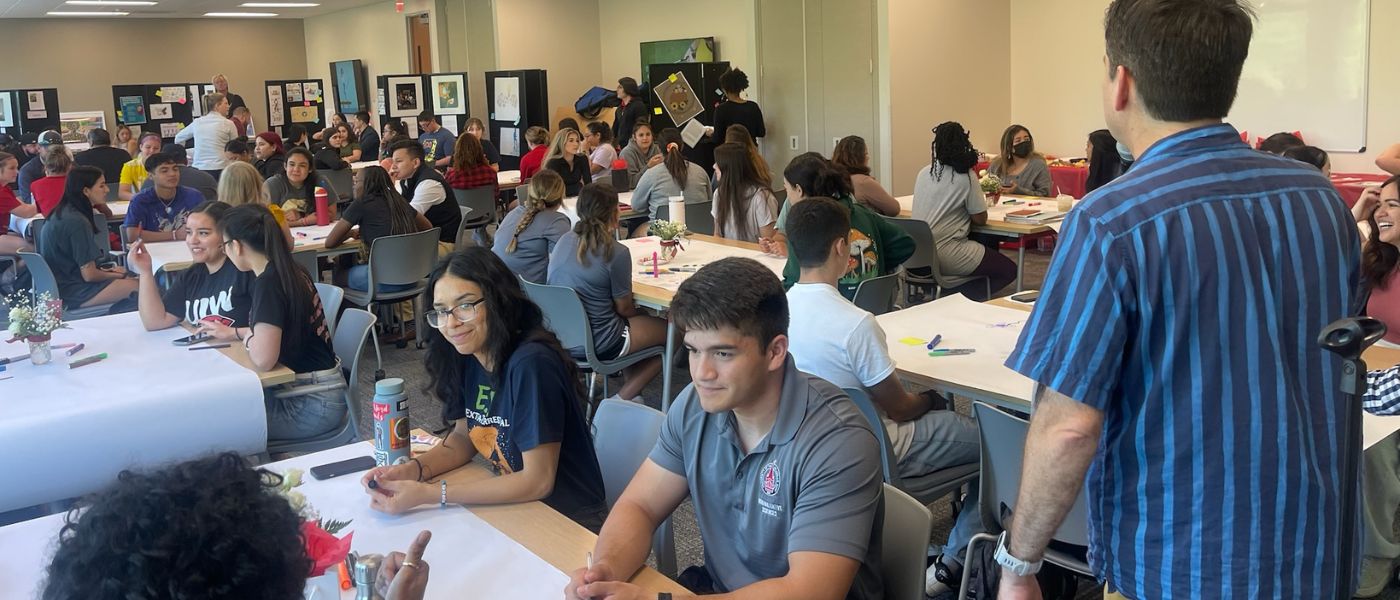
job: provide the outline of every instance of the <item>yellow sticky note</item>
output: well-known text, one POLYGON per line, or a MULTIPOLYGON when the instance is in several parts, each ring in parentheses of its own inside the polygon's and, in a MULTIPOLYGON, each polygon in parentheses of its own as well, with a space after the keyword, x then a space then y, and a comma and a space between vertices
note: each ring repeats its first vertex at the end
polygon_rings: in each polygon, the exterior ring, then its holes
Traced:
POLYGON ((159 90, 158 89, 155 93, 155 94, 157 97, 161 97, 162 96, 162 92, 159 90))
POLYGON ((663 111, 661 107, 655 107, 653 108, 654 114, 658 115, 662 114, 663 111))
POLYGON ((899 340, 899 342, 906 345, 915 346, 925 345, 927 342, 921 339, 912 337, 906 337, 899 340))
POLYGON ((673 73, 667 78, 670 82, 674 83, 676 82, 678 78, 678 74, 673 73))

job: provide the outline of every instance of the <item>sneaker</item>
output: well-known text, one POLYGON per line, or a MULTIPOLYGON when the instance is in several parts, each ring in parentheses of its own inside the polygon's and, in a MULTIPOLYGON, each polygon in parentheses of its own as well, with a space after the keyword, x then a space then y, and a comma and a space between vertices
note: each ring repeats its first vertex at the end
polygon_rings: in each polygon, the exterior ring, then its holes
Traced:
POLYGON ((1389 560, 1369 557, 1363 557, 1360 583, 1354 597, 1359 598, 1370 598, 1378 596, 1385 589, 1391 578, 1393 562, 1389 560))
POLYGON ((940 554, 926 570, 926 594, 931 597, 936 598, 940 596, 956 592, 960 588, 962 570, 962 566, 955 563, 951 564, 945 562, 944 557, 940 554))

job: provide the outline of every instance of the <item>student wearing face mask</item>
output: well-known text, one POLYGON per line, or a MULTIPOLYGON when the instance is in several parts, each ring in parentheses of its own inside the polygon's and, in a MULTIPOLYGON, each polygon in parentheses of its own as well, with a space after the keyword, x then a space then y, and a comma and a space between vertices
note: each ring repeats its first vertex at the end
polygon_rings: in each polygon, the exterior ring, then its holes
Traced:
POLYGON ((1052 196, 1052 181, 1048 165, 1043 156, 1035 152, 1033 138, 1027 128, 1018 124, 1013 124, 1004 131, 1000 145, 1000 155, 991 162, 988 171, 1002 179, 1002 194, 1012 194, 1038 196, 1052 196))

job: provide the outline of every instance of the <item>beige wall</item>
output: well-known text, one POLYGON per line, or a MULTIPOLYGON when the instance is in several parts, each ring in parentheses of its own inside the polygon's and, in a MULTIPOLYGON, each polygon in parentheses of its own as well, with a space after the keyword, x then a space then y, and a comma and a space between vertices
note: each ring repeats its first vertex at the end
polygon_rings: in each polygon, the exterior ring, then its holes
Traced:
POLYGON ((181 82, 208 83, 214 74, 223 72, 230 81, 230 90, 244 97, 260 130, 266 128, 267 118, 264 96, 260 93, 264 80, 298 78, 306 76, 305 47, 301 21, 292 20, 177 19, 0 19, 0 35, 10 55, 0 62, 0 88, 58 87, 61 112, 104 110, 110 127, 115 124, 112 85, 181 82), (213 49, 236 45, 255 49, 255 57, 241 58, 230 52, 213 49))
MULTIPOLYGON (((303 20, 306 44, 305 69, 308 77, 322 79, 329 94, 332 84, 329 67, 330 62, 359 59, 365 64, 368 90, 371 96, 371 114, 377 113, 373 108, 377 98, 377 77, 381 75, 407 73, 409 69, 408 36, 406 16, 431 9, 432 3, 425 0, 407 2, 404 14, 395 12, 392 2, 349 9, 303 20)), ((377 115, 371 119, 379 126, 377 115)))
POLYGON ((716 40, 719 58, 748 73, 751 81, 750 95, 758 99, 754 13, 756 0, 713 0, 697 3, 678 0, 598 0, 601 48, 601 72, 608 88, 618 77, 631 76, 641 81, 639 46, 641 42, 713 36, 716 40))
POLYGON ((571 110, 575 100, 592 86, 599 85, 606 87, 617 77, 606 78, 602 75, 599 8, 597 0, 510 0, 495 3, 497 66, 499 70, 543 69, 547 71, 550 121, 556 110, 565 107, 571 110))
MULTIPOLYGON (((1011 68, 1011 119, 1033 130, 1039 150, 1058 155, 1082 155, 1088 132, 1103 127, 1100 88, 1103 48, 1102 17, 1109 0, 1079 0, 1075 2, 1046 2, 1042 0, 1011 0, 1011 32, 1013 40, 1033 40, 1034 52, 1017 49, 1011 68)), ((1391 109, 1400 90, 1400 58, 1388 47, 1396 26, 1400 24, 1400 2, 1372 2, 1370 18, 1371 25, 1366 154, 1333 152, 1331 158, 1335 172, 1378 172, 1373 157, 1390 144, 1400 141, 1400 112, 1391 109)))
MULTIPOLYGON (((890 116, 891 181, 883 181, 895 196, 911 194, 917 171, 930 162, 931 129, 943 121, 958 121, 971 132, 973 144, 984 151, 994 147, 1012 114, 1011 51, 1008 36, 1013 0, 987 0, 980 2, 905 0, 888 0, 888 38, 881 47, 881 61, 889 64, 889 96, 881 99, 890 116)), ((1047 36, 1036 35, 1030 38, 1039 46, 1047 36)), ((1025 0, 1016 4, 1034 4, 1044 0, 1025 0)), ((1049 54, 1033 52, 1018 53, 1018 59, 1028 54, 1049 54)), ((1057 7, 1070 3, 1058 2, 1057 7)))

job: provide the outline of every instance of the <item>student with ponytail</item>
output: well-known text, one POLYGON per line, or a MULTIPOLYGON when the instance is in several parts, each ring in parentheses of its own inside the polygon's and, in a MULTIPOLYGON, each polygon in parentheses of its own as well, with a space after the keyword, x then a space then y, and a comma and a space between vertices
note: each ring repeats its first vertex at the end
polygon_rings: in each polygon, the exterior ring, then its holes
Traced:
POLYGON ((683 196, 685 204, 702 203, 712 199, 708 175, 700 166, 686 160, 682 153, 683 145, 680 132, 673 127, 661 131, 658 137, 663 159, 661 163, 647 169, 638 180, 631 199, 632 208, 638 212, 647 212, 649 219, 657 219, 657 208, 667 205, 671 196, 683 196))
POLYGON ((501 222, 494 241, 493 252, 515 273, 531 283, 544 283, 547 279, 550 255, 561 237, 570 231, 570 219, 559 210, 565 193, 565 186, 561 177, 553 171, 545 170, 536 174, 529 182, 526 194, 521 204, 509 212, 501 222))
MULTIPOLYGON (((355 195, 356 199, 346 208, 327 235, 325 246, 329 249, 338 247, 351 236, 353 228, 358 227, 358 236, 361 241, 361 254, 367 259, 369 249, 375 240, 381 237, 414 233, 431 229, 432 225, 424 215, 416 211, 403 196, 393 189, 393 183, 386 170, 378 165, 366 167, 360 171, 360 187, 355 195)), ((357 264, 348 268, 346 284, 348 288, 359 291, 367 291, 369 273, 368 264, 357 264)), ((380 292, 398 291, 412 286, 395 286, 380 284, 380 292)))
POLYGON ((282 364, 296 373, 295 381, 264 389, 269 440, 306 438, 329 431, 342 425, 346 412, 342 391, 345 385, 331 342, 323 309, 309 274, 295 263, 274 218, 264 205, 246 204, 229 209, 218 222, 227 256, 239 270, 252 272, 255 276, 250 289, 251 302, 246 326, 233 327, 217 322, 201 321, 200 329, 220 341, 236 341, 246 346, 253 369, 263 372, 282 364))
POLYGON ((723 143, 715 149, 715 169, 719 182, 714 194, 712 210, 716 234, 720 237, 754 243, 763 238, 772 238, 775 232, 776 200, 772 193, 759 179, 746 147, 739 143, 723 143))
MULTIPOLYGON (((631 272, 634 267, 629 249, 614 238, 619 216, 617 195, 607 183, 595 183, 585 186, 579 196, 577 206, 579 220, 571 231, 561 237, 550 256, 548 268, 548 284, 569 287, 577 292, 586 312, 599 357, 606 360, 665 343, 666 324, 664 320, 642 314, 633 301, 631 272)), ((662 360, 658 357, 643 361, 624 371, 625 382, 616 397, 636 401, 641 391, 661 370, 662 360)), ((572 348, 574 356, 582 356, 583 348, 572 348)))

